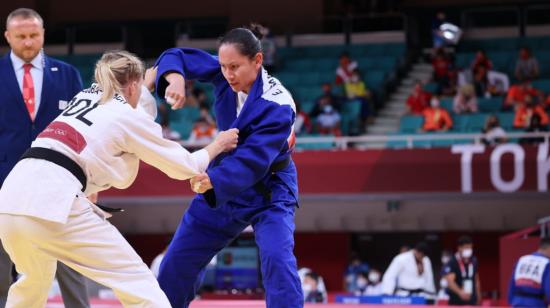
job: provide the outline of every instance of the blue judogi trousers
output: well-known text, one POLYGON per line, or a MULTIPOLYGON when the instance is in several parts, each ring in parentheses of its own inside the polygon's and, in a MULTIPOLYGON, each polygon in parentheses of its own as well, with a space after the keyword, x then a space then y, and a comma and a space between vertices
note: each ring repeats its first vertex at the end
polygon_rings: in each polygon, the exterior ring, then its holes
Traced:
POLYGON ((293 253, 294 244, 293 233, 295 228, 294 221, 294 213, 297 203, 277 202, 261 206, 244 206, 230 202, 215 208, 210 208, 204 199, 197 197, 193 201, 184 216, 171 242, 161 265, 158 279, 161 287, 168 297, 173 308, 187 308, 194 297, 201 283, 205 267, 216 254, 240 234, 248 225, 252 225, 255 233, 255 239, 259 249, 261 264, 261 271, 266 294, 267 308, 303 308, 304 302, 300 280, 297 274, 297 268, 296 259, 293 253))

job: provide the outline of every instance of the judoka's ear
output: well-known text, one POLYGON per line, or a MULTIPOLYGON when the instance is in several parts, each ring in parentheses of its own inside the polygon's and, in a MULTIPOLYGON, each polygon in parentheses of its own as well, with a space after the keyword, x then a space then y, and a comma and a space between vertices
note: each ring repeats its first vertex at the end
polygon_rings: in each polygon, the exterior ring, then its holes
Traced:
POLYGON ((261 67, 263 63, 263 54, 260 52, 258 52, 254 57, 254 65, 257 70, 259 70, 261 67))

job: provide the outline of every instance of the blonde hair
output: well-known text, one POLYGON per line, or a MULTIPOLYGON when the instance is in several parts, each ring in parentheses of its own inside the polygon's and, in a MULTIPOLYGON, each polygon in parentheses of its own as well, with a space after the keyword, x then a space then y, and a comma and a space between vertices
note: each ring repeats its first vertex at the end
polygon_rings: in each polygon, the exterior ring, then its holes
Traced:
POLYGON ((96 64, 94 76, 96 81, 103 92, 101 98, 101 102, 104 102, 112 98, 116 93, 120 93, 123 87, 124 87, 130 82, 142 78, 144 74, 144 66, 142 62, 138 57, 131 53, 126 51, 107 51, 96 64))

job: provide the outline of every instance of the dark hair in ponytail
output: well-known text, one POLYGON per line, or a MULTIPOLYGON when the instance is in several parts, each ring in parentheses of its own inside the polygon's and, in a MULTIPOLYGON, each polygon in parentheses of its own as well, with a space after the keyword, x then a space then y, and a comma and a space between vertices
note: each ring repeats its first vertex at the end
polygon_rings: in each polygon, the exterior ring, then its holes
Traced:
POLYGON ((265 28, 259 24, 253 23, 247 28, 235 28, 226 33, 222 38, 221 36, 219 45, 220 47, 225 44, 234 44, 239 52, 243 55, 249 57, 251 60, 257 53, 262 52, 261 42, 260 41, 264 35, 265 28))

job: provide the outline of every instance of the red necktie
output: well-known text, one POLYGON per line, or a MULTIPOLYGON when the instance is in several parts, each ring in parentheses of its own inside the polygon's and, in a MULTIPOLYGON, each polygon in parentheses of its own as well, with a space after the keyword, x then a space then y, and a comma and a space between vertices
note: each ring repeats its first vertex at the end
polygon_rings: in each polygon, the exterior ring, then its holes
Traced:
POLYGON ((34 85, 30 70, 33 64, 27 63, 23 65, 24 69, 23 84, 23 98, 31 119, 34 121, 35 115, 35 98, 34 85))

